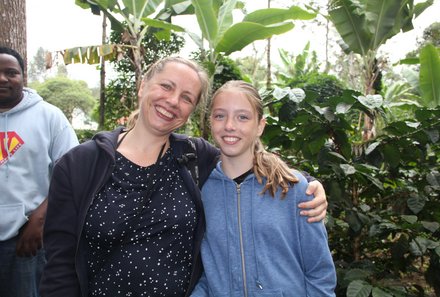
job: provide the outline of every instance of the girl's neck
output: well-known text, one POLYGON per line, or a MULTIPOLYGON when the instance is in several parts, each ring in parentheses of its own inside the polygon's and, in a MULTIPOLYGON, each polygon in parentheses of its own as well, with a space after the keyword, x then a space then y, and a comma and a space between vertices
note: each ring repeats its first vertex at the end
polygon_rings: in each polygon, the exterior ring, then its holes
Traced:
POLYGON ((221 155, 222 167, 223 172, 230 178, 233 179, 241 175, 250 170, 253 166, 253 158, 247 157, 228 157, 224 155, 221 155))

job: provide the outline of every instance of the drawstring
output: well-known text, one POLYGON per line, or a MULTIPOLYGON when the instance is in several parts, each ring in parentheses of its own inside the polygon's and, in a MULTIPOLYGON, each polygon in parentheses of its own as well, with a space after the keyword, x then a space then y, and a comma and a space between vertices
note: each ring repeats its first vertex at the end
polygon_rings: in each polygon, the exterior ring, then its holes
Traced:
MULTIPOLYGON (((224 208, 225 210, 224 216, 225 214, 226 230, 226 238, 227 242, 226 245, 229 249, 230 243, 228 223, 229 219, 228 218, 228 207, 227 207, 230 203, 230 201, 228 201, 227 197, 229 197, 226 192, 226 186, 225 181, 226 180, 222 179, 222 185, 224 201, 223 202, 225 206, 224 208)), ((232 281, 233 283, 232 274, 232 270, 231 265, 230 254, 228 251, 227 256, 228 254, 227 264, 228 262, 229 276, 230 280, 229 281, 229 292, 232 292, 232 281)))
POLYGON ((3 144, 5 149, 7 153, 6 168, 6 178, 10 177, 9 176, 9 163, 11 159, 11 155, 9 150, 9 146, 8 125, 8 115, 7 113, 4 115, 5 121, 4 127, 5 125, 4 131, 3 144))

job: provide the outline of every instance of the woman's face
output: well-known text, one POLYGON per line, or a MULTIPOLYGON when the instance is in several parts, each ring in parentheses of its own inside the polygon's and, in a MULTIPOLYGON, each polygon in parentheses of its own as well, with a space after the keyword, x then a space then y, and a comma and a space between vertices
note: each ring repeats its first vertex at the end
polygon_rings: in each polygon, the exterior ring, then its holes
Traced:
POLYGON ((147 128, 151 130, 158 135, 165 135, 170 133, 185 124, 196 106, 199 95, 201 91, 201 83, 197 73, 193 69, 186 65, 178 62, 170 62, 166 64, 161 72, 157 73, 148 81, 143 81, 139 94, 140 112, 139 119, 144 122, 147 128))
POLYGON ((245 94, 234 90, 226 90, 218 94, 214 99, 211 112, 211 132, 215 141, 221 149, 223 157, 234 158, 240 158, 244 161, 249 161, 253 160, 253 150, 256 139, 261 136, 264 129, 265 123, 264 119, 258 119, 258 114, 249 101, 245 94))

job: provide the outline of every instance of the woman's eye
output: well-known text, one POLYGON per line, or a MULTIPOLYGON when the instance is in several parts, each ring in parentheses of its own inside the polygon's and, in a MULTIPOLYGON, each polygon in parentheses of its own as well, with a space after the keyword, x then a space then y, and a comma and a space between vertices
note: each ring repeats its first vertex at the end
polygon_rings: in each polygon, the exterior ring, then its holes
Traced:
POLYGON ((168 84, 161 84, 162 88, 164 88, 166 90, 170 90, 171 88, 172 87, 168 84))
POLYGON ((188 102, 192 104, 193 104, 193 102, 192 98, 186 95, 183 95, 182 97, 184 101, 188 102))

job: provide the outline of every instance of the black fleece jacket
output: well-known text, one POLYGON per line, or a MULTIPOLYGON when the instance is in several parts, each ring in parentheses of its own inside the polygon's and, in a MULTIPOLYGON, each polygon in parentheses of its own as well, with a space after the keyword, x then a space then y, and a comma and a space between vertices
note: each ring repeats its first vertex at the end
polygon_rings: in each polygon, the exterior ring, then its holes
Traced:
MULTIPOLYGON (((117 140, 122 128, 109 132, 99 132, 93 139, 73 148, 60 159, 54 167, 48 198, 48 207, 44 229, 44 247, 46 251, 47 262, 41 281, 40 290, 42 297, 88 297, 87 265, 85 251, 85 243, 81 236, 87 212, 95 195, 109 178, 115 165, 115 155, 117 140)), ((179 172, 196 206, 198 223, 194 235, 194 243, 192 273, 187 295, 188 297, 200 277, 202 270, 200 255, 200 246, 205 227, 205 223, 200 191, 194 182, 187 168, 179 163, 179 172)), ((215 165, 219 151, 203 139, 194 138, 196 146, 201 187, 215 165)), ((188 145, 187 136, 173 133, 170 137, 170 144, 177 160, 185 152, 185 146, 188 145)))

